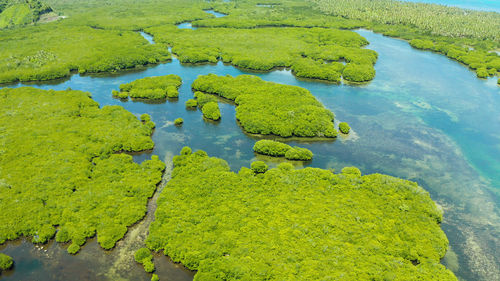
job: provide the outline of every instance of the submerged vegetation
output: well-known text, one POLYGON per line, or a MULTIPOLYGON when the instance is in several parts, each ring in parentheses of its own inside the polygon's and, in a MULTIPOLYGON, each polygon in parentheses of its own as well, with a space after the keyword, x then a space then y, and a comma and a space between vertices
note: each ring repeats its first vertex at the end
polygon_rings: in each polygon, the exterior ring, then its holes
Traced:
POLYGON ((269 140, 261 140, 256 142, 253 148, 254 152, 261 154, 276 157, 284 157, 289 160, 300 160, 304 161, 311 160, 314 154, 309 150, 305 148, 301 148, 296 146, 292 148, 290 145, 282 143, 277 141, 269 140))
POLYGON ((203 151, 191 152, 183 149, 184 153, 174 157, 174 168, 172 178, 158 200, 158 207, 146 243, 149 248, 156 251, 161 250, 176 262, 181 262, 190 269, 197 270, 194 280, 248 279, 255 280, 320 280, 327 279, 366 280, 374 278, 384 278, 388 280, 457 280, 453 274, 438 262, 446 252, 448 242, 439 225, 442 218, 442 213, 424 190, 415 183, 379 174, 362 176, 356 168, 347 169, 341 174, 334 174, 330 171, 314 168, 296 170, 288 163, 284 163, 273 169, 261 168, 255 172, 243 167, 238 174, 231 172, 227 163, 221 159, 207 156, 203 151))
POLYGON ((0 253, 0 274, 2 270, 3 271, 10 269, 13 265, 13 259, 9 256, 2 253, 0 253))
MULTIPOLYGON (((204 93, 215 94, 235 102, 236 106, 236 117, 245 131, 250 133, 267 135, 271 134, 286 137, 296 136, 301 137, 335 137, 337 133, 333 124, 334 114, 328 110, 307 90, 299 87, 267 82, 255 76, 249 75, 242 75, 237 77, 225 76, 218 76, 213 74, 199 76, 192 84, 193 89, 204 93)), ((200 104, 200 98, 197 103, 200 104)))
POLYGON ((182 82, 180 77, 171 73, 170 75, 142 78, 129 83, 120 85, 120 91, 113 91, 113 96, 125 99, 129 97, 133 99, 138 99, 159 100, 169 98, 177 98, 179 94, 177 89, 181 86, 182 82))
POLYGON ((76 253, 89 237, 97 236, 98 243, 105 249, 113 248, 116 242, 124 236, 128 227, 143 218, 146 212, 148 199, 152 195, 166 165, 155 156, 139 165, 133 162, 132 156, 116 153, 123 151, 140 151, 154 148, 150 137, 152 130, 149 115, 142 116, 144 123, 119 106, 105 106, 101 108, 90 98, 90 94, 74 90, 58 91, 23 88, 0 90, 0 126, 3 132, 0 138, 0 244, 23 236, 32 238, 32 243, 44 243, 55 237, 57 242, 69 243, 68 252, 76 253))

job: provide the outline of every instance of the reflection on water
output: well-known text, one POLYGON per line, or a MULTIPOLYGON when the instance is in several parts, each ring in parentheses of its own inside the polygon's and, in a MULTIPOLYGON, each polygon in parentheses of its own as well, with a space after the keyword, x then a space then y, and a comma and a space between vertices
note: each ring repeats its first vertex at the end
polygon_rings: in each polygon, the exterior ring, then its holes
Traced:
MULTIPOLYGON (((500 219, 492 190, 500 190, 500 113, 500 91, 494 80, 480 80, 463 66, 440 55, 413 49, 404 41, 384 37, 362 29, 359 33, 371 42, 368 47, 380 53, 376 66, 377 76, 371 83, 355 86, 344 84, 338 85, 298 80, 286 69, 267 73, 252 73, 266 80, 307 88, 328 108, 335 112, 337 119, 348 122, 356 133, 356 137, 331 141, 287 140, 292 145, 299 145, 314 151, 314 159, 309 162, 296 162, 295 165, 340 169, 345 166, 358 166, 365 174, 379 172, 416 181, 430 192, 432 197, 445 209, 443 228, 447 234, 453 249, 444 262, 465 280, 499 280, 500 219)), ((246 72, 220 63, 213 65, 180 65, 177 59, 169 63, 155 66, 144 70, 129 71, 114 75, 84 76, 76 75, 55 85, 35 84, 38 88, 63 90, 69 87, 90 92, 101 105, 120 105, 137 115, 149 113, 158 126, 153 136, 156 146, 152 153, 160 156, 175 155, 184 146, 205 150, 211 155, 226 159, 235 172, 255 159, 268 161, 272 166, 282 160, 256 156, 251 149, 258 137, 244 134, 235 119, 235 106, 220 102, 221 122, 205 122, 199 110, 185 110, 184 102, 193 97, 190 86, 197 76, 212 73, 220 75, 240 75, 246 72), (179 100, 157 104, 148 104, 133 101, 123 102, 111 97, 111 90, 117 90, 120 84, 146 77, 177 73, 183 80, 179 100), (173 126, 172 121, 179 117, 185 119, 182 127, 173 126)), ((86 274, 94 279, 107 280, 101 275, 100 258, 88 258, 89 254, 100 253, 93 241, 75 257, 54 254, 50 260, 34 252, 28 252, 29 245, 9 243, 5 252, 11 254, 16 261, 15 277, 5 276, 5 280, 28 280, 32 276, 48 274, 58 280, 64 280, 65 269, 85 279, 86 274)), ((129 271, 134 280, 147 280, 148 276, 133 268, 129 271)), ((136 162, 151 157, 147 153, 134 156, 136 162)), ((59 249, 61 245, 51 245, 48 247, 59 249)), ((169 272, 162 276, 170 279, 169 272)))

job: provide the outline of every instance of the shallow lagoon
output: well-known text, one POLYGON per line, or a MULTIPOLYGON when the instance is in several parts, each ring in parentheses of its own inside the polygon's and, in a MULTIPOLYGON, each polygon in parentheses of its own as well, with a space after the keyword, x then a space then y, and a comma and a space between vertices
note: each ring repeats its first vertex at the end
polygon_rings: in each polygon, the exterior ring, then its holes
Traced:
MULTIPOLYGON (((354 132, 348 137, 340 137, 333 141, 287 140, 292 144, 298 143, 314 152, 315 156, 312 162, 296 162, 296 166, 307 166, 340 169, 345 166, 358 166, 365 174, 379 172, 416 181, 430 192, 432 197, 446 210, 443 227, 458 258, 458 264, 451 254, 443 261, 465 280, 500 280, 499 257, 494 254, 500 252, 500 222, 498 205, 491 190, 500 190, 500 90, 494 79, 480 80, 463 66, 440 55, 413 49, 404 41, 389 38, 360 29, 359 33, 371 42, 368 47, 380 53, 376 66, 377 76, 371 83, 359 85, 336 85, 296 79, 288 70, 279 70, 268 73, 251 73, 270 81, 300 86, 309 89, 324 105, 335 113, 338 121, 347 121, 354 132)), ((149 113, 158 126, 153 136, 156 146, 153 152, 136 155, 135 160, 141 161, 154 153, 167 160, 185 145, 204 150, 211 155, 226 159, 235 171, 256 159, 268 161, 272 165, 282 160, 253 155, 252 146, 258 138, 244 134, 236 123, 234 106, 227 103, 220 103, 222 118, 220 122, 205 122, 200 111, 185 110, 184 102, 192 96, 190 85, 198 75, 213 73, 220 75, 239 75, 247 72, 219 63, 215 65, 180 65, 176 59, 170 63, 154 66, 150 68, 111 75, 85 76, 75 75, 68 79, 47 84, 31 84, 39 88, 64 90, 69 87, 90 92, 101 105, 121 105, 138 116, 143 113, 149 113), (111 90, 139 78, 174 73, 183 79, 178 100, 157 104, 130 101, 124 102, 111 98, 111 90), (182 127, 174 127, 173 120, 179 117, 185 119, 182 127)), ((0 247, 1 252, 12 255, 16 262, 16 270, 0 278, 7 280, 28 280, 36 276, 47 276, 47 280, 64 280, 71 276, 78 276, 80 280, 107 280, 109 275, 103 274, 119 263, 121 246, 110 252, 101 251, 95 241, 90 241, 75 258, 67 255, 63 246, 54 243, 41 250, 27 242, 14 242, 0 247)), ((157 257, 156 262, 160 276, 172 280, 190 280, 193 274, 171 264, 165 257, 157 257)), ((133 263, 124 265, 118 275, 126 279, 145 280, 150 278, 133 263)))

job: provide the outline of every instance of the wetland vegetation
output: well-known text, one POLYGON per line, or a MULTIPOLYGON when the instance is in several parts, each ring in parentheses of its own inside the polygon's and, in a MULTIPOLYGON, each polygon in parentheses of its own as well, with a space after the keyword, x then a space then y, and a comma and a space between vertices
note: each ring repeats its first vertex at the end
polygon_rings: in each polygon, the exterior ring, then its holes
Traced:
POLYGON ((443 54, 464 64, 476 71, 478 77, 483 78, 497 75, 500 70, 500 55, 496 52, 500 47, 500 14, 495 12, 476 11, 425 3, 402 2, 391 0, 311 0, 317 3, 320 9, 325 13, 346 18, 365 21, 365 27, 390 36, 402 38, 410 41, 411 45, 416 48, 430 50, 443 54))
POLYGON ((237 77, 210 75, 200 76, 191 84, 194 90, 216 95, 233 101, 236 105, 236 117, 244 130, 249 133, 267 135, 271 134, 284 137, 296 136, 301 137, 335 137, 337 133, 333 124, 334 114, 328 110, 308 91, 300 87, 284 85, 265 81, 255 76, 249 75, 242 75, 237 77))
POLYGON ((313 154, 311 151, 305 148, 297 147, 298 146, 293 147, 287 144, 276 141, 270 140, 261 140, 256 142, 253 148, 255 152, 260 154, 267 155, 275 157, 284 157, 289 160, 300 160, 305 161, 312 160, 313 154))
MULTIPOLYGON (((240 70, 269 71, 285 66, 297 77, 334 82, 367 82, 374 79, 378 53, 367 48, 369 41, 348 29, 365 28, 407 40, 412 47, 437 52, 467 65, 482 79, 499 74, 499 14, 469 11, 426 4, 404 4, 388 0, 367 1, 281 0, 266 4, 261 1, 180 1, 92 0, 76 4, 70 0, 46 0, 59 15, 68 16, 64 20, 40 25, 36 13, 50 6, 36 1, 9 2, 0 0, 0 28, 9 27, 0 31, 0 83, 53 80, 79 73, 117 72, 126 69, 144 70, 147 65, 171 61, 168 46, 186 68, 214 67, 218 75, 202 72, 192 85, 195 99, 179 98, 180 76, 172 75, 123 82, 113 97, 153 99, 178 98, 189 109, 199 108, 205 118, 220 121, 202 123, 202 132, 213 133, 228 125, 220 116, 232 116, 226 99, 235 104, 236 119, 246 133, 286 137, 335 138, 333 109, 343 117, 356 115, 331 102, 323 102, 339 95, 336 90, 319 98, 304 88, 268 82, 252 75, 228 76, 216 66, 201 66, 196 64, 224 62, 241 68, 230 73, 242 74, 240 70), (154 36, 154 44, 139 35, 142 30, 154 36), (198 29, 179 29, 176 24, 187 23, 198 29), (443 16, 440 21, 429 21, 437 11, 443 16), (224 14, 209 15, 208 8, 224 14)), ((440 228, 443 212, 416 183, 378 174, 363 176, 358 168, 346 167, 337 175, 325 160, 318 142, 312 149, 321 160, 313 165, 324 168, 294 169, 298 162, 275 164, 270 161, 255 161, 235 174, 224 160, 185 148, 175 159, 174 177, 160 197, 156 218, 150 230, 147 246, 136 253, 135 258, 148 273, 156 270, 150 250, 162 250, 175 261, 198 271, 194 280, 249 279, 260 280, 342 278, 357 280, 376 279, 457 280, 440 262, 448 247, 448 240, 440 228)), ((153 151, 154 155, 165 152, 165 146, 197 142, 184 132, 190 126, 179 128, 184 121, 178 111, 157 113, 158 105, 122 103, 134 115, 118 106, 99 107, 87 93, 72 90, 58 91, 22 88, 0 90, 0 244, 26 236, 34 243, 45 243, 55 238, 72 254, 78 253, 88 237, 96 237, 101 249, 112 249, 133 224, 144 218, 148 201, 155 191, 166 165, 156 156, 139 164, 148 154, 130 156, 122 152, 151 151, 156 147, 150 137, 156 127, 160 148, 153 151)), ((254 151, 260 154, 312 162, 313 151, 284 143, 262 140, 255 143, 254 151)), ((235 162, 250 160, 255 136, 236 139, 233 147, 225 147, 235 162)), ((337 153, 355 154, 361 145, 355 142, 361 121, 354 117, 356 129, 337 153)), ((455 252, 449 252, 443 263, 450 269, 463 271, 464 253, 460 253, 460 270, 455 252)), ((235 136, 221 135, 206 144, 215 147, 235 136)), ((492 270, 479 276, 495 276, 495 258, 483 266, 492 270)), ((395 158, 386 147, 379 147, 381 158, 395 158)), ((407 177, 426 182, 421 177, 419 166, 407 177)), ((364 128, 364 139, 377 131, 385 128, 364 128)), ((341 121, 338 131, 348 135, 350 126, 341 121)), ((432 178, 447 178, 453 175, 438 170, 432 178)), ((375 165, 374 171, 396 171, 397 167, 382 167, 375 165)), ((412 138, 416 145, 433 146, 412 138)), ((474 249, 472 243, 467 235, 467 249, 474 249)), ((470 202, 460 207, 470 211, 470 202)), ((150 280, 158 280, 160 276, 153 274, 150 280)), ((335 166, 350 162, 344 159, 335 166)))
POLYGON ((172 26, 159 26, 146 29, 147 32, 155 37, 155 41, 173 46, 172 51, 182 63, 214 63, 220 60, 242 68, 263 71, 268 71, 278 67, 291 67, 297 77, 318 79, 334 82, 339 82, 344 70, 344 65, 340 63, 323 63, 326 62, 345 60, 349 69, 349 74, 344 76, 346 80, 359 82, 372 80, 376 74, 372 66, 376 61, 377 55, 374 51, 361 48, 369 43, 364 38, 351 31, 334 29, 312 28, 271 28, 249 29, 225 28, 202 28, 194 30, 182 29, 172 26), (352 72, 362 71, 359 75, 352 75, 352 72))
POLYGON ((163 100, 167 98, 178 98, 178 88, 182 85, 182 80, 179 76, 172 74, 164 76, 150 77, 136 80, 130 83, 120 85, 120 91, 112 91, 112 96, 127 100, 129 96, 133 99, 160 100, 163 100))
POLYGON ((258 168, 252 162, 252 171, 244 167, 237 173, 231 172, 225 160, 208 156, 203 150, 192 153, 190 149, 184 149, 182 154, 174 157, 174 168, 172 178, 158 200, 158 208, 146 243, 149 248, 156 251, 161 250, 175 261, 197 271, 194 280, 234 280, 241 279, 264 280, 280 280, 284 278, 296 280, 344 279, 351 280, 368 280, 372 278, 382 278, 396 280, 457 280, 453 274, 438 262, 446 252, 448 241, 439 226, 443 213, 430 198, 429 194, 415 183, 378 174, 362 176, 358 169, 352 167, 337 175, 327 170, 308 168, 296 170, 288 163, 281 164, 276 168, 267 170, 267 165, 258 168))
POLYGON ((14 261, 13 263, 13 259, 9 256, 2 253, 0 253, 0 275, 2 270, 3 271, 10 269, 11 268, 12 268, 14 261))
POLYGON ((0 29, 5 28, 11 28, 17 26, 21 26, 34 23, 38 21, 42 15, 51 12, 52 8, 45 3, 38 0, 0 0, 0 29))
POLYGON ((64 91, 42 90, 24 87, 24 88, 0 90, 0 118, 2 127, 0 168, 2 172, 0 189, 0 244, 23 236, 30 237, 33 243, 45 243, 55 237, 57 242, 69 243, 68 252, 76 253, 88 238, 96 236, 101 248, 110 249, 127 233, 127 227, 142 219, 146 212, 147 201, 152 195, 161 178, 165 164, 155 156, 139 165, 133 162, 132 156, 117 152, 126 151, 139 151, 152 149, 154 145, 150 137, 152 128, 138 120, 135 116, 118 106, 106 106, 101 109, 88 93, 70 90, 64 91))

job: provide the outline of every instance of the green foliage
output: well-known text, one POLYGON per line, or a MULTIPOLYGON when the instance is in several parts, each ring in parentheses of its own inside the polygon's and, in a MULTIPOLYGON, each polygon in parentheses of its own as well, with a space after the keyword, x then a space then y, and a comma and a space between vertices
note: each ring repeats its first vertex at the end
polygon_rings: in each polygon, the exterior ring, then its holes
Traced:
POLYGON ((375 70, 374 70, 372 65, 362 64, 355 64, 351 63, 346 66, 343 73, 344 77, 344 79, 355 82, 363 82, 372 80, 375 76, 375 70))
MULTIPOLYGON (((368 44, 364 38, 352 31, 320 28, 270 28, 248 29, 226 28, 202 28, 194 30, 182 29, 171 26, 156 26, 145 30, 154 35, 155 41, 174 46, 171 51, 176 54, 182 63, 215 63, 220 59, 226 63, 230 63, 238 67, 255 70, 269 71, 276 67, 291 67, 295 75, 301 77, 326 80, 334 82, 339 82, 343 71, 343 65, 339 62, 323 63, 323 58, 317 57, 318 54, 329 54, 336 57, 336 61, 346 58, 348 54, 356 59, 346 60, 348 65, 355 61, 371 62, 373 56, 378 57, 374 51, 360 48, 368 44)), ((370 68, 374 72, 372 63, 365 63, 365 67, 370 68)))
POLYGON ((81 247, 77 244, 76 243, 72 243, 68 248, 67 251, 68 253, 73 255, 78 253, 79 252, 81 247))
POLYGON ((146 259, 148 260, 152 260, 153 257, 149 249, 145 248, 141 248, 135 252, 134 257, 136 261, 136 262, 141 263, 146 259))
POLYGON ((146 243, 150 249, 161 250, 175 262, 180 262, 192 270, 197 270, 194 280, 379 280, 458 280, 439 262, 446 252, 448 241, 439 225, 442 214, 426 192, 415 183, 383 175, 337 174, 317 168, 293 169, 290 164, 280 164, 278 168, 257 174, 242 168, 238 174, 231 172, 227 163, 221 159, 209 157, 203 151, 174 157, 174 168, 171 179, 160 195, 154 221, 151 225, 146 243))
POLYGON ((354 167, 344 167, 341 171, 342 174, 349 175, 354 175, 359 177, 361 176, 361 172, 358 168, 354 167))
MULTIPOLYGON (((242 75, 237 77, 210 75, 199 76, 192 85, 192 89, 212 94, 216 94, 227 99, 233 100, 236 104, 236 117, 245 131, 251 133, 268 135, 272 134, 287 137, 295 136, 304 137, 335 137, 337 133, 333 125, 334 114, 328 110, 307 90, 299 87, 266 82, 256 76, 248 75, 242 75)), ((197 101, 200 105, 200 97, 197 101)))
POLYGON ((0 271, 5 270, 6 270, 10 269, 13 265, 13 259, 9 256, 2 253, 0 253, 0 271))
POLYGON ((271 156, 278 157, 284 157, 289 160, 301 160, 305 161, 307 160, 311 160, 314 154, 309 150, 305 148, 301 148, 296 146, 292 148, 291 146, 277 141, 267 140, 260 140, 254 145, 253 150, 258 153, 271 156))
POLYGON ((291 160, 296 160, 307 161, 312 159, 313 155, 313 153, 309 150, 305 148, 301 148, 296 146, 292 148, 291 148, 286 152, 285 157, 286 159, 291 160))
POLYGON ((185 106, 188 108, 196 108, 198 105, 198 101, 194 99, 190 99, 186 101, 185 106))
POLYGON ((128 97, 129 96, 134 99, 148 99, 155 100, 169 98, 177 98, 179 94, 177 89, 181 86, 182 82, 180 77, 171 73, 170 75, 151 77, 142 78, 129 83, 120 85, 120 92, 113 92, 113 96, 117 96, 121 98, 124 96, 128 97))
POLYGON ((202 10, 210 8, 211 3, 201 0, 164 0, 160 1, 154 0, 109 0, 105 2, 98 0, 75 1, 71 0, 50 0, 50 4, 54 9, 68 17, 57 24, 85 25, 100 29, 137 31, 148 27, 162 25, 170 25, 193 20, 208 18, 214 17, 202 10))
POLYGON ((138 32, 95 29, 87 26, 75 26, 68 24, 49 24, 12 29, 0 30, 0 50, 0 83, 4 83, 20 81, 44 81, 68 76, 72 70, 76 70, 81 73, 111 72, 158 62, 170 60, 170 55, 166 47, 161 44, 149 44, 138 32))
POLYGON ((269 140, 258 140, 253 147, 253 150, 258 153, 266 155, 278 157, 285 156, 286 152, 292 147, 288 145, 277 141, 269 140))
POLYGON ((402 25, 415 27, 423 33, 429 33, 435 35, 454 37, 469 37, 484 40, 489 40, 496 41, 500 40, 500 16, 498 13, 469 10, 464 10, 460 8, 433 4, 405 2, 392 0, 312 0, 318 3, 321 9, 333 15, 379 23, 393 25, 402 25))
POLYGON ((154 272, 155 270, 155 266, 152 260, 143 260, 143 264, 142 262, 145 271, 149 273, 154 272))
POLYGON ((190 104, 194 104, 196 103, 197 105, 201 110, 205 118, 213 120, 219 120, 221 117, 220 110, 218 105, 217 98, 211 95, 206 94, 198 91, 194 93, 195 98, 194 102, 190 102, 190 104))
POLYGON ((145 113, 141 115, 140 118, 141 121, 146 122, 151 121, 151 116, 149 114, 145 113))
POLYGON ((348 134, 350 131, 350 127, 347 122, 343 122, 339 123, 339 131, 344 134, 348 134))
POLYGON ((174 124, 178 126, 182 125, 184 121, 182 118, 178 118, 174 120, 174 124))
POLYGON ((471 69, 475 69, 476 73, 479 78, 486 78, 495 75, 500 69, 500 56, 495 53, 480 49, 476 50, 473 48, 445 43, 438 41, 434 42, 430 40, 414 39, 410 41, 410 45, 416 48, 434 51, 446 55, 450 58, 458 61, 469 66, 471 69))
MULTIPOLYGON (((392 37, 399 37, 410 41, 411 45, 416 48, 438 52, 467 65, 472 69, 477 70, 478 77, 486 77, 496 75, 500 70, 500 56, 492 51, 500 47, 500 14, 492 12, 483 12, 432 4, 404 2, 389 0, 311 0, 318 5, 321 10, 333 16, 366 21, 365 27, 392 37)), ((367 80, 373 79, 368 65, 364 72, 367 80)), ((343 76, 358 77, 358 74, 349 73, 347 66, 343 76)), ((357 73, 362 69, 356 69, 357 73)))
POLYGON ((183 147, 180 152, 181 155, 190 155, 192 152, 191 148, 186 146, 187 147, 183 147))
POLYGON ((3 11, 0 15, 0 28, 11 27, 21 25, 25 25, 33 22, 34 20, 33 14, 28 4, 16 4, 9 7, 3 11))
POLYGON ((291 68, 294 74, 298 77, 318 79, 325 80, 333 82, 340 82, 342 73, 344 68, 343 64, 339 62, 335 62, 327 63, 320 60, 318 61, 314 60, 310 58, 301 58, 294 62, 291 68))
POLYGON ((156 269, 155 268, 153 261, 153 256, 148 248, 141 248, 135 252, 134 257, 135 261, 142 264, 146 272, 152 272, 156 269))
POLYGON ((151 281, 159 281, 160 280, 158 275, 156 274, 152 274, 151 281))
POLYGON ((44 4, 37 0, 11 0, 0 3, 0 29, 2 28, 20 26, 33 23, 37 21, 41 14, 50 12, 52 10, 48 5, 44 4))
POLYGON ((476 69, 476 71, 477 77, 480 78, 485 78, 489 77, 489 73, 487 69, 483 67, 476 69))
POLYGON ((115 152, 124 151, 140 151, 153 148, 154 144, 151 139, 152 128, 138 120, 134 115, 118 106, 105 106, 101 108, 90 98, 90 94, 78 91, 48 91, 25 87, 14 89, 5 88, 0 90, 0 126, 3 132, 0 138, 0 233, 0 244, 24 236, 31 236, 34 243, 44 243, 56 235, 57 242, 71 242, 67 252, 75 254, 89 237, 97 236, 97 240, 103 248, 110 249, 124 236, 128 227, 143 218, 147 209, 147 200, 153 193, 161 179, 165 165, 155 156, 139 165, 133 162, 132 156, 115 152), (58 226, 57 234, 54 226, 58 226))
POLYGON ((208 119, 214 120, 218 120, 222 117, 221 116, 218 104, 217 102, 209 102, 205 104, 204 104, 202 108, 201 109, 204 117, 208 119))
POLYGON ((267 171, 268 169, 268 165, 262 161, 255 161, 251 163, 251 170, 255 173, 263 173, 267 171))
POLYGON ((179 94, 178 89, 178 87, 174 86, 170 86, 168 87, 167 87, 166 91, 168 99, 169 98, 178 98, 179 94))

